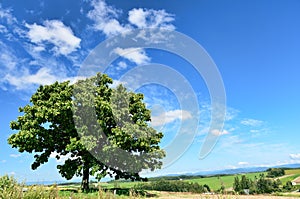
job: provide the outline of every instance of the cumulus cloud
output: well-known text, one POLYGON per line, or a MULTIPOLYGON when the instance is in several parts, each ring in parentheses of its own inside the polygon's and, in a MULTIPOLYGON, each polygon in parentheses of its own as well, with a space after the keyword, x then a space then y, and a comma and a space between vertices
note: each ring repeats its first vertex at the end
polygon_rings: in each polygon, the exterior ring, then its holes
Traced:
POLYGON ((253 126, 254 127, 259 126, 263 124, 263 121, 252 119, 245 119, 241 121, 241 125, 242 124, 246 126, 253 126))
POLYGON ((151 119, 151 125, 155 127, 164 125, 172 122, 178 119, 183 121, 192 118, 192 116, 190 112, 185 110, 171 110, 173 111, 168 111, 161 114, 157 116, 152 116, 151 119))
POLYGON ((94 0, 90 2, 93 7, 93 9, 88 12, 87 17, 91 19, 94 23, 93 28, 96 30, 102 31, 106 36, 110 36, 125 32, 131 29, 129 28, 131 27, 124 25, 120 24, 120 22, 116 19, 119 15, 120 11, 106 4, 105 1, 101 0, 94 0))
POLYGON ((161 28, 170 30, 174 30, 175 26, 171 24, 175 19, 173 14, 168 13, 164 10, 158 10, 138 8, 131 9, 128 13, 128 24, 122 24, 118 19, 122 12, 114 7, 107 5, 105 1, 101 0, 94 0, 90 2, 93 8, 93 9, 88 12, 87 17, 91 19, 94 23, 92 27, 93 29, 98 31, 102 31, 107 37, 122 33, 126 33, 127 31, 131 30, 135 27, 140 28, 161 28))
POLYGON ((164 10, 142 9, 144 8, 134 8, 128 12, 128 21, 133 25, 134 25, 139 28, 162 28, 170 30, 174 30, 175 26, 170 23, 174 21, 175 20, 174 15, 168 13, 164 10))
POLYGON ((132 62, 138 64, 144 64, 149 62, 150 61, 150 57, 148 57, 144 50, 141 48, 124 48, 117 47, 119 48, 114 49, 114 53, 115 53, 120 56, 127 59, 132 62))
POLYGON ((41 51, 45 49, 45 44, 51 44, 55 46, 52 49, 56 54, 61 55, 67 55, 77 50, 80 46, 81 39, 77 37, 73 34, 73 32, 70 27, 65 26, 61 21, 55 20, 45 20, 42 26, 35 23, 30 25, 31 24, 26 24, 26 26, 29 30, 27 34, 27 36, 31 41, 33 43, 37 45, 36 48, 37 51, 41 51))

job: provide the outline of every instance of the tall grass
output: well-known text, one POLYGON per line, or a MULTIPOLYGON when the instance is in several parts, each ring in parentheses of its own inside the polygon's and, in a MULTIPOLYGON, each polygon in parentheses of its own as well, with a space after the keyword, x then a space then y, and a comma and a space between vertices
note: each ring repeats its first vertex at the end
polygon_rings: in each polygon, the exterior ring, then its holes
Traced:
POLYGON ((125 198, 136 199, 141 197, 132 190, 129 191, 129 197, 115 195, 113 192, 105 192, 99 185, 98 191, 90 193, 76 193, 72 191, 59 191, 59 188, 55 185, 50 186, 52 187, 46 186, 26 186, 25 183, 20 183, 12 176, 5 175, 5 176, 0 177, 0 199, 120 199, 125 198))

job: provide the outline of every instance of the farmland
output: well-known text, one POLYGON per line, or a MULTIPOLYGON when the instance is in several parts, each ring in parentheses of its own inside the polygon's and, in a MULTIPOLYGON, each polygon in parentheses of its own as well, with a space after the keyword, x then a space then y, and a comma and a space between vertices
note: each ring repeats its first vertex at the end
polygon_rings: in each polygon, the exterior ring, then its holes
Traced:
MULTIPOLYGON (((252 180, 257 179, 262 174, 266 175, 266 172, 254 172, 256 173, 251 173, 228 175, 202 176, 184 176, 184 179, 178 180, 178 177, 168 177, 150 178, 148 182, 131 182, 122 180, 96 183, 96 182, 90 184, 90 187, 94 189, 94 192, 86 193, 81 192, 80 183, 63 184, 47 186, 25 186, 29 190, 29 194, 34 194, 38 193, 50 198, 58 198, 62 199, 67 198, 88 198, 92 199, 103 198, 147 198, 147 197, 164 199, 189 198, 206 198, 227 199, 236 198, 234 199, 255 198, 273 198, 277 199, 290 198, 300 198, 300 192, 296 191, 300 188, 298 184, 292 191, 275 192, 264 195, 259 194, 257 195, 240 195, 233 192, 233 187, 234 179, 237 175, 240 179, 243 175, 252 180), (174 185, 179 182, 188 184, 191 183, 197 183, 201 186, 205 184, 208 185, 211 191, 210 193, 173 192, 172 191, 138 190, 138 185, 145 185, 161 181, 168 182, 174 182, 174 185), (221 186, 225 187, 225 192, 220 193, 219 191, 221 186), (119 190, 116 195, 113 194, 115 190, 119 190), (118 193, 124 193, 119 196, 118 193), (48 194, 53 194, 50 196, 46 195, 48 194), (228 195, 229 192, 232 195, 228 195)), ((285 175, 280 177, 283 187, 286 182, 291 181, 300 176, 300 169, 285 169, 285 175)), ((11 187, 14 192, 21 188, 11 187)), ((24 185, 20 186, 24 187, 24 185)))

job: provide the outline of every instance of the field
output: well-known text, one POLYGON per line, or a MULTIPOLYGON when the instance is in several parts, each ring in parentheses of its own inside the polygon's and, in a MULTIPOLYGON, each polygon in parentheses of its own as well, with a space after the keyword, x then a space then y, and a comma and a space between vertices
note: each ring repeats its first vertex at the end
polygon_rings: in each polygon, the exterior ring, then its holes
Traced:
MULTIPOLYGON (((151 183, 149 182, 138 182, 118 181, 95 183, 90 183, 90 188, 92 188, 96 191, 89 193, 82 193, 80 187, 80 183, 60 185, 44 186, 28 186, 28 190, 34 190, 31 194, 51 194, 60 199, 70 198, 95 199, 103 198, 112 199, 140 198, 167 199, 188 198, 210 199, 208 198, 217 199, 235 199, 258 198, 256 199, 264 198, 271 199, 300 198, 300 192, 296 191, 300 189, 300 185, 297 185, 294 191, 283 192, 266 195, 224 195, 214 194, 223 185, 225 188, 225 193, 232 193, 234 192, 226 192, 232 190, 233 183, 236 176, 240 177, 243 175, 253 180, 261 174, 267 174, 264 172, 258 172, 254 173, 250 173, 230 175, 225 175, 206 177, 185 176, 182 182, 195 182, 201 185, 207 184, 213 192, 212 194, 198 194, 186 192, 149 191, 148 190, 136 193, 131 191, 138 183, 151 183), (114 195, 113 193, 116 188, 120 189, 124 195, 114 195), (147 197, 141 195, 144 195, 139 193, 146 193, 147 197)), ((300 169, 289 169, 285 171, 285 175, 279 178, 282 182, 282 187, 287 181, 291 181, 300 176, 300 169)), ((153 178, 148 181, 154 182, 160 179, 153 178)), ((172 180, 173 177, 166 177, 166 181, 172 180)), ((0 198, 8 198, 6 197, 1 197, 1 191, 0 193, 0 198)), ((174 179, 178 180, 178 176, 173 178, 174 179)))
MULTIPOLYGON (((232 175, 224 175, 208 177, 202 177, 190 179, 184 179, 184 181, 192 182, 196 182, 201 185, 207 184, 211 189, 211 190, 215 191, 221 188, 222 184, 228 190, 232 189, 233 182, 235 177, 238 176, 239 178, 243 175, 253 180, 261 174, 265 174, 266 176, 266 172, 257 172, 253 173, 249 173, 232 175)), ((131 188, 135 185, 139 183, 148 183, 146 182, 130 182, 114 181, 116 182, 105 183, 101 183, 101 187, 106 188, 112 188, 116 187, 125 188, 131 188)), ((295 179, 300 176, 300 169, 289 169, 285 170, 285 176, 280 177, 280 179, 283 185, 285 185, 287 181, 291 181, 295 179)))
POLYGON ((280 178, 281 182, 284 184, 288 181, 292 181, 297 178, 300 177, 300 169, 289 169, 285 170, 286 177, 284 177, 280 178))
POLYGON ((282 196, 262 195, 252 195, 254 196, 248 195, 217 195, 219 194, 213 195, 198 194, 182 193, 177 193, 165 192, 156 193, 158 194, 158 196, 153 198, 164 199, 178 199, 182 198, 191 199, 299 199, 300 195, 298 197, 296 196, 282 196))
POLYGON ((187 180, 188 181, 192 182, 196 182, 200 184, 207 184, 212 190, 216 190, 220 189, 221 186, 224 185, 226 189, 231 188, 233 184, 234 180, 235 177, 237 176, 241 177, 243 175, 247 176, 249 178, 254 179, 256 175, 257 178, 261 173, 265 173, 263 172, 257 172, 255 173, 250 173, 234 175, 221 176, 217 176, 202 178, 187 180))

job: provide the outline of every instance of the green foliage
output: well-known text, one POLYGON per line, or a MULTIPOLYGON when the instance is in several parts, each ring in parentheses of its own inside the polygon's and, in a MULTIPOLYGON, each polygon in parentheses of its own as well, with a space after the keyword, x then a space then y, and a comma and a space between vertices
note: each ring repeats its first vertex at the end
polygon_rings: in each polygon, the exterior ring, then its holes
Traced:
POLYGON ((239 178, 237 175, 234 179, 233 188, 234 191, 238 193, 242 190, 240 183, 239 178))
POLYGON ((150 190, 162 191, 179 192, 185 192, 200 193, 204 193, 210 191, 210 189, 208 185, 203 185, 205 186, 200 185, 197 183, 188 182, 184 181, 172 181, 161 180, 157 181, 153 181, 148 183, 139 184, 135 186, 135 189, 150 190))
POLYGON ((291 181, 287 181, 285 185, 283 187, 284 190, 288 191, 292 191, 294 188, 294 186, 293 186, 291 181))
POLYGON ((5 176, 0 177, 0 198, 3 199, 43 199, 47 198, 48 199, 52 199, 57 198, 58 191, 56 187, 47 188, 43 186, 34 186, 26 187, 24 184, 18 183, 16 179, 12 176, 5 175, 5 176))
MULTIPOLYGON (((237 176, 240 178, 244 175, 248 178, 252 180, 254 180, 256 175, 257 177, 262 172, 256 172, 254 173, 241 174, 233 175, 223 175, 213 176, 203 177, 203 176, 196 178, 192 178, 185 181, 196 182, 200 184, 206 184, 214 191, 218 190, 222 185, 227 189, 232 187, 234 182, 234 178, 237 176)), ((149 180, 151 180, 150 178, 149 180)))
POLYGON ((164 151, 158 145, 163 135, 149 126, 150 116, 150 112, 143 101, 143 95, 127 91, 122 85, 115 89, 109 88, 112 83, 112 79, 103 74, 97 74, 96 76, 80 81, 73 85, 68 82, 59 83, 57 82, 51 85, 41 86, 32 96, 29 104, 19 109, 22 114, 16 120, 11 122, 11 129, 18 131, 9 137, 8 142, 13 148, 18 148, 19 152, 25 152, 34 153, 35 160, 32 165, 32 169, 36 169, 42 164, 47 162, 51 154, 56 154, 57 159, 67 156, 67 160, 61 165, 57 166, 60 174, 67 179, 71 179, 74 176, 82 176, 83 189, 88 189, 89 175, 93 175, 99 180, 104 176, 108 174, 115 177, 117 179, 122 178, 134 180, 142 180, 138 173, 143 169, 148 169, 153 170, 162 166, 161 160, 165 155, 164 151))
POLYGON ((1 177, 0 178, 0 198, 21 198, 22 196, 22 187, 17 181, 14 177, 6 175, 1 177))
POLYGON ((282 168, 270 168, 266 170, 267 172, 267 176, 265 177, 274 178, 279 177, 285 175, 285 170, 282 168))
POLYGON ((250 195, 251 194, 255 193, 259 194, 270 193, 278 191, 280 191, 280 188, 281 182, 279 179, 275 180, 272 180, 265 177, 264 174, 260 174, 258 179, 256 177, 254 181, 248 178, 244 175, 243 175, 240 180, 238 176, 236 176, 233 185, 234 191, 238 193, 243 194, 245 193, 245 190, 249 190, 250 195))

